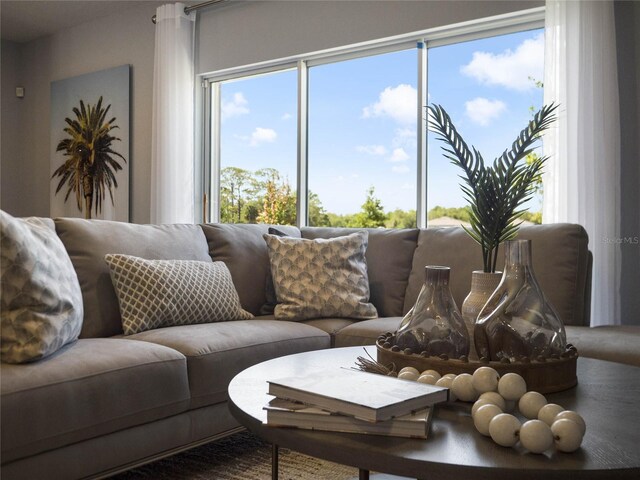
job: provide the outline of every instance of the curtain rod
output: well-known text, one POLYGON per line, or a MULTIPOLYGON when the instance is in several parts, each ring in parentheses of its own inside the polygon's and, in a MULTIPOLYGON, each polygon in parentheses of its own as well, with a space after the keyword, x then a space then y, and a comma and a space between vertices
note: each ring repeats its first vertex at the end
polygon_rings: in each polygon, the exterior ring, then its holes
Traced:
MULTIPOLYGON (((226 1, 228 0, 208 0, 210 1, 206 1, 194 5, 185 7, 184 11, 187 16, 191 11, 193 11, 219 3, 221 3, 226 1)), ((156 21, 156 15, 152 15, 152 21, 155 25, 156 21)))

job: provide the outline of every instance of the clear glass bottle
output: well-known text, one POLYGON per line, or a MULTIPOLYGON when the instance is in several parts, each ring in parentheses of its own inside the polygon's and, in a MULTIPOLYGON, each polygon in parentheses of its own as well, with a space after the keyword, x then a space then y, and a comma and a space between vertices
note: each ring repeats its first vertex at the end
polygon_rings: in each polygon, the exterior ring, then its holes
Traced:
POLYGON ((470 341, 467 329, 449 288, 450 268, 441 266, 425 266, 426 275, 425 281, 414 306, 404 318, 395 336, 395 344, 402 349, 408 349, 417 354, 424 352, 430 356, 439 356, 444 354, 451 358, 458 358, 469 354, 470 341))
POLYGON ((505 266, 502 278, 500 283, 479 314, 476 323, 474 335, 474 343, 479 356, 498 361, 506 358, 512 361, 519 361, 541 357, 548 358, 552 355, 561 355, 566 349, 566 336, 563 324, 536 281, 531 260, 531 240, 516 240, 505 242, 505 266))

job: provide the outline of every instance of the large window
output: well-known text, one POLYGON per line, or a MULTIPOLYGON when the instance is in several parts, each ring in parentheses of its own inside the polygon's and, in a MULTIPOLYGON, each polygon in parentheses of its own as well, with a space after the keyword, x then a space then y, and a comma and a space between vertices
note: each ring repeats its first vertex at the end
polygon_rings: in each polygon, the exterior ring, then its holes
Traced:
MULTIPOLYGON (((542 77, 544 42, 541 11, 493 24, 458 27, 433 33, 384 41, 284 60, 273 64, 220 72, 208 78, 211 102, 207 118, 210 126, 210 181, 206 188, 213 198, 209 220, 239 223, 270 223, 326 226, 407 228, 416 226, 465 224, 469 214, 459 186, 459 172, 441 154, 440 144, 426 129, 426 104, 438 103, 445 108, 468 143, 475 145, 488 162, 510 146, 512 141, 542 103, 542 77)), ((541 195, 529 201, 527 221, 540 221, 541 195)))

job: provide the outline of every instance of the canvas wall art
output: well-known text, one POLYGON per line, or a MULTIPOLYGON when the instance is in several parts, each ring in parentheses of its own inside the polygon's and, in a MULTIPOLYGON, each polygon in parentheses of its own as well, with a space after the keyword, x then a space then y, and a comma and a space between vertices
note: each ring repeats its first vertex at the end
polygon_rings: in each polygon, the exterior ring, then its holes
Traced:
POLYGON ((129 222, 130 118, 130 68, 128 64, 51 83, 50 212, 52 217, 60 216, 104 219, 129 222))

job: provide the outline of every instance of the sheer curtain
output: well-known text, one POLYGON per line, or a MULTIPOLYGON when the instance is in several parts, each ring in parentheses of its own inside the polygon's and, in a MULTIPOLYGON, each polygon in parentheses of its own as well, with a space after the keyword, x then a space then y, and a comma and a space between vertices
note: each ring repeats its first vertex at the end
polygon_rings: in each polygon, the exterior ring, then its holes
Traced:
POLYGON ((544 181, 543 217, 544 223, 565 222, 579 223, 584 226, 589 236, 589 247, 593 254, 591 326, 620 323, 620 197, 620 134, 615 31, 613 1, 578 1, 546 0, 546 39, 544 89, 545 103, 555 102, 559 104, 558 120, 544 139, 544 152, 549 156, 544 181))
POLYGON ((165 223, 194 223, 194 46, 195 12, 185 16, 184 9, 185 5, 181 3, 159 6, 156 13, 156 25, 153 94, 151 179, 151 222, 156 224, 165 223))

